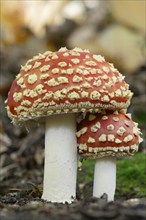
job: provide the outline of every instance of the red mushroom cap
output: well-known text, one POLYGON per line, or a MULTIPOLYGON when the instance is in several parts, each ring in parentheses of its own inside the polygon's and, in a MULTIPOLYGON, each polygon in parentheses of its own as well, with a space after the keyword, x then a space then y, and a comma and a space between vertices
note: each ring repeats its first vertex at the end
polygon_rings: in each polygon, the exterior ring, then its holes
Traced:
POLYGON ((103 57, 99 55, 95 55, 85 50, 84 51, 78 48, 71 50, 67 50, 66 48, 62 48, 57 52, 52 52, 48 51, 32 58, 21 68, 20 72, 16 77, 12 85, 8 96, 7 105, 8 116, 11 118, 13 123, 17 124, 21 124, 25 121, 31 120, 35 120, 40 117, 44 117, 53 114, 65 113, 70 112, 99 111, 99 109, 114 109, 112 110, 127 108, 130 103, 130 101, 132 94, 124 80, 124 78, 113 65, 105 61, 103 57))
POLYGON ((131 155, 138 150, 138 145, 142 140, 140 136, 141 133, 139 128, 137 127, 137 123, 133 122, 129 114, 118 113, 117 111, 113 112, 109 111, 104 114, 99 113, 95 114, 87 114, 85 118, 79 123, 77 131, 77 140, 79 153, 84 157, 93 159, 102 157, 107 156, 120 156, 131 155))

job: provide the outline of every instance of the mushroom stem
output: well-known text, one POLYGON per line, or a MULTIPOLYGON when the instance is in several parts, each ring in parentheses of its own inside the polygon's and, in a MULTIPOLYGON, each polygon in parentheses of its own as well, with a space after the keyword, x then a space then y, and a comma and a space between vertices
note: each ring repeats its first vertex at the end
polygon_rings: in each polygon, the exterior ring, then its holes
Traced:
POLYGON ((45 142, 45 153, 44 182, 42 199, 53 202, 62 203, 66 202, 71 203, 75 199, 76 193, 76 187, 77 165, 77 154, 76 131, 76 114, 62 114, 60 115, 56 115, 47 117, 46 123, 45 142))
POLYGON ((113 201, 114 199, 115 190, 116 186, 116 159, 111 157, 107 157, 106 159, 105 157, 103 158, 97 159, 95 163, 94 174, 93 191, 93 197, 95 197, 99 198, 105 193, 106 193, 108 197, 108 201, 113 201))

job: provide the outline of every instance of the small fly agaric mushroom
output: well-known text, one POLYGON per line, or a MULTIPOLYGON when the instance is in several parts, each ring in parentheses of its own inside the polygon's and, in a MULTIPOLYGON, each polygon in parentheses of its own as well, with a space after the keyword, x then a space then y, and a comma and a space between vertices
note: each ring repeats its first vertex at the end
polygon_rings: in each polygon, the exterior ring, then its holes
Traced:
POLYGON ((46 126, 45 139, 45 163, 44 180, 43 199, 54 202, 70 202, 74 199, 70 197, 75 197, 76 181, 77 156, 76 129, 76 113, 90 111, 98 112, 101 109, 117 109, 128 108, 132 94, 127 83, 125 83, 124 78, 113 65, 105 61, 103 57, 99 55, 95 55, 86 50, 82 50, 78 48, 72 50, 68 50, 62 47, 59 51, 55 52, 48 51, 32 58, 22 68, 14 81, 8 94, 7 107, 8 116, 11 118, 13 123, 17 125, 25 125, 35 121, 40 122, 45 121, 46 126))
POLYGON ((130 156, 134 154, 134 153, 138 151, 138 145, 142 140, 140 136, 141 133, 139 128, 137 127, 137 123, 133 122, 129 114, 118 113, 117 111, 113 112, 109 111, 103 114, 99 113, 95 114, 87 114, 83 120, 79 123, 76 135, 77 135, 78 150, 80 154, 83 158, 96 159, 95 166, 94 174, 93 191, 93 197, 100 198, 105 192, 108 196, 108 201, 114 200, 114 197, 116 185, 116 157, 130 156))

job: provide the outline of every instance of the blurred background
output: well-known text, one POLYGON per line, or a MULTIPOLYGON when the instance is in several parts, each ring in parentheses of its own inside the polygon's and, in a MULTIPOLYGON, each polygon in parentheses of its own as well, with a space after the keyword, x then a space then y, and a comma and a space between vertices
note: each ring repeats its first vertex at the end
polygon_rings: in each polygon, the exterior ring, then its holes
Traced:
POLYGON ((146 25, 145 21, 146 15, 146 0, 51 0, 1 0, 0 3, 0 33, 0 51, 1 49, 0 60, 1 64, 0 71, 0 104, 1 108, 0 115, 0 143, 1 147, 0 150, 1 160, 0 165, 1 169, 0 174, 3 181, 3 185, 1 185, 1 192, 8 189, 11 183, 13 185, 13 178, 21 179, 21 183, 25 184, 25 179, 40 183, 42 182, 43 164, 44 157, 43 152, 44 131, 42 127, 33 128, 29 133, 23 128, 18 128, 13 126, 7 116, 4 103, 13 80, 18 73, 21 65, 24 65, 27 60, 38 53, 42 53, 48 50, 55 51, 65 46, 69 49, 76 47, 89 50, 94 53, 103 55, 107 61, 112 62, 118 68, 120 72, 126 76, 125 80, 130 84, 130 87, 134 94, 131 105, 128 110, 132 115, 133 119, 138 122, 143 134, 144 141, 141 145, 139 151, 146 154, 146 108, 145 110, 146 102, 146 40, 146 25))

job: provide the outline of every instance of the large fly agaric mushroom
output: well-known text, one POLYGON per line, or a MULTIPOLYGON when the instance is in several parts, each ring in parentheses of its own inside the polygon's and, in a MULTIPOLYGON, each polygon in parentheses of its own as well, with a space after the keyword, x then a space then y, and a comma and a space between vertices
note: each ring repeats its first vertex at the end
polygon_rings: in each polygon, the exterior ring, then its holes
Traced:
POLYGON ((78 149, 80 154, 83 158, 96 159, 95 166, 94 174, 93 191, 93 197, 97 197, 100 198, 105 192, 108 196, 108 201, 114 200, 114 197, 116 185, 116 157, 130 156, 134 154, 134 153, 138 151, 138 145, 142 140, 140 136, 141 132, 137 126, 137 123, 133 122, 129 114, 108 111, 108 112, 103 114, 99 113, 93 114, 87 114, 83 120, 79 123, 78 128, 76 135, 77 135, 78 149))
POLYGON ((55 52, 48 51, 43 54, 36 55, 31 59, 21 68, 20 72, 16 77, 12 85, 6 102, 8 115, 16 125, 26 125, 32 122, 40 122, 44 121, 46 125, 45 140, 45 161, 44 182, 44 186, 42 198, 49 201, 56 202, 71 202, 75 196, 76 182, 77 155, 76 130, 76 113, 90 111, 98 112, 101 109, 119 109, 128 107, 132 94, 124 80, 124 78, 113 65, 105 61, 103 57, 99 55, 95 55, 86 50, 82 50, 78 48, 72 50, 68 50, 62 47, 59 51, 55 52))

